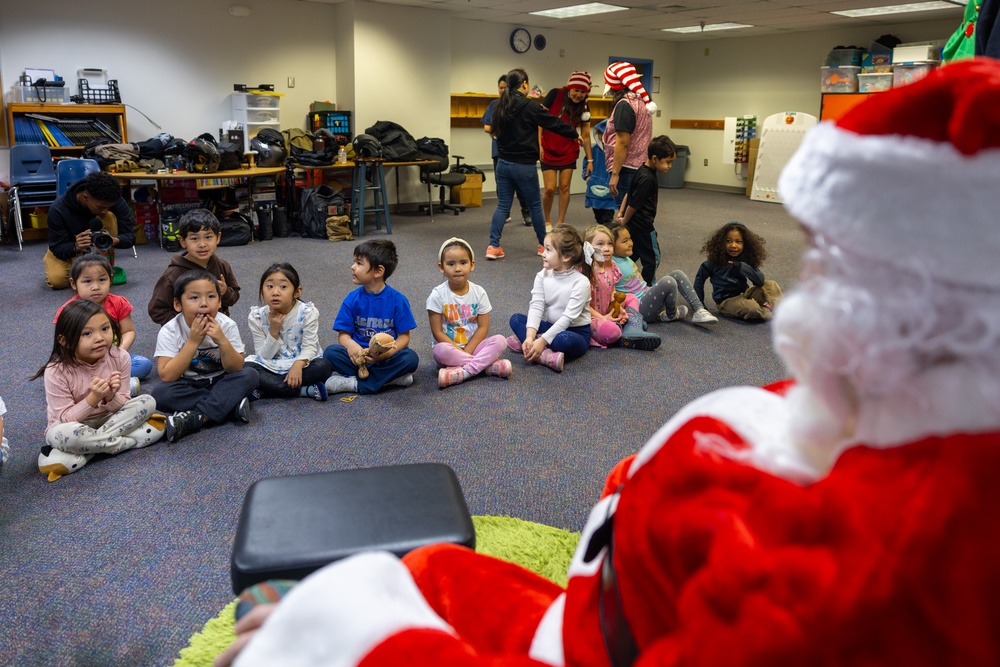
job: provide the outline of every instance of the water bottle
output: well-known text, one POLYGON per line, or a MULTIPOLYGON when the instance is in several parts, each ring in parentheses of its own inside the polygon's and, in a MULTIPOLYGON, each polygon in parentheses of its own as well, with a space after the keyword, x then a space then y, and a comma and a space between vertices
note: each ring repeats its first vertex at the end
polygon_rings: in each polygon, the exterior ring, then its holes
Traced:
POLYGON ((338 152, 338 164, 347 164, 347 154, 344 145, 340 145, 338 152))

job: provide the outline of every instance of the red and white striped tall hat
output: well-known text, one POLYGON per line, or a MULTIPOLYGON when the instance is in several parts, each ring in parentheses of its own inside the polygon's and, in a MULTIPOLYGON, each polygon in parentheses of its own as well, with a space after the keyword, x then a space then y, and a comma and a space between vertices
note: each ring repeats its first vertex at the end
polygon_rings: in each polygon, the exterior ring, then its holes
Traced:
POLYGON ((617 62, 612 64, 606 69, 604 77, 606 85, 604 92, 605 97, 610 90, 619 90, 627 88, 641 97, 650 115, 654 114, 657 108, 642 85, 641 78, 632 64, 625 62, 617 62))
POLYGON ((568 79, 567 88, 575 88, 588 93, 593 86, 590 74, 585 71, 573 71, 568 79))
POLYGON ((787 209, 812 234, 844 252, 868 260, 908 266, 933 279, 983 289, 1000 290, 1000 228, 997 223, 1000 197, 1000 61, 982 58, 951 63, 915 83, 872 96, 836 122, 823 122, 809 132, 779 179, 779 191, 787 209))

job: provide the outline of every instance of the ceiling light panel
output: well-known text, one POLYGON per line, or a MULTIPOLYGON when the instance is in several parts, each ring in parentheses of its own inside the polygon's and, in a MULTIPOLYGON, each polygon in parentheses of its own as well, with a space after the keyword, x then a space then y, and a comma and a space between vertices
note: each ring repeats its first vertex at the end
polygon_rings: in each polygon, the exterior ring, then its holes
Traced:
POLYGON ((622 11, 626 11, 629 8, 599 2, 595 2, 553 9, 530 12, 529 13, 533 15, 559 19, 574 18, 591 15, 622 11))

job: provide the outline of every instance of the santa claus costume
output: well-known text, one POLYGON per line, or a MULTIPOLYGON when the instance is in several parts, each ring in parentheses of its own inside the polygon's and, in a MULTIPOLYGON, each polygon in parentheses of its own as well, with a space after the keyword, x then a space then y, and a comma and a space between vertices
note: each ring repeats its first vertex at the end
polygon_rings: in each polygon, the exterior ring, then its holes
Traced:
POLYGON ((1000 507, 1000 248, 994 199, 1000 180, 1000 62, 969 60, 946 67, 920 82, 876 96, 835 124, 822 124, 808 135, 779 182, 783 200, 810 236, 802 284, 780 306, 774 320, 776 345, 795 381, 766 389, 734 387, 707 395, 679 411, 632 460, 615 469, 607 494, 591 512, 565 590, 515 566, 453 546, 423 547, 400 561, 386 554, 363 554, 321 569, 290 592, 240 654, 237 666, 256 665, 568 665, 574 667, 745 665, 1000 665, 1000 537, 994 527, 1000 507))

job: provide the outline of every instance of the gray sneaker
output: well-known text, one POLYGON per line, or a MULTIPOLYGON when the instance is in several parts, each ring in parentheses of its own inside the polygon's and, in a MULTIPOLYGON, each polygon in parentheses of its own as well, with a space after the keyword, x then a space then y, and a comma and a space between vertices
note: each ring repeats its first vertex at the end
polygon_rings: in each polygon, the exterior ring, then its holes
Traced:
POLYGON ((674 317, 668 317, 665 311, 661 311, 659 318, 662 321, 667 322, 681 320, 685 318, 689 311, 688 307, 684 305, 677 305, 675 315, 674 317))

